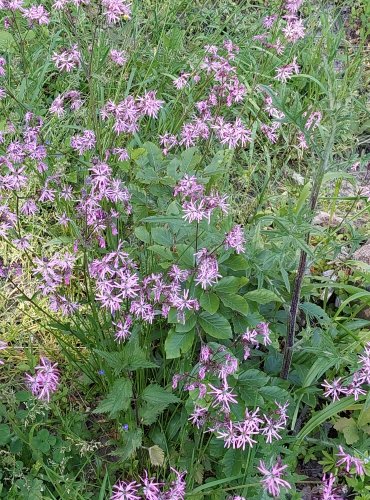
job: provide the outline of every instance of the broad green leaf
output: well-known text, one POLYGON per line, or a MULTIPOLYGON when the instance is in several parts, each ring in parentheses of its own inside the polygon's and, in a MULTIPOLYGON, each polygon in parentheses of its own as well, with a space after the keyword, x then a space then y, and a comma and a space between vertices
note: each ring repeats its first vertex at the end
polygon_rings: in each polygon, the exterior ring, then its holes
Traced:
POLYGON ((275 292, 272 291, 267 289, 262 288, 260 289, 254 290, 246 293, 244 296, 246 299, 261 304, 266 304, 270 302, 282 302, 282 300, 277 296, 275 292))
POLYGON ((172 403, 176 403, 180 401, 178 397, 165 389, 161 386, 157 384, 149 384, 144 390, 139 397, 148 403, 160 404, 164 404, 167 406, 172 403))
POLYGON ((154 227, 156 228, 152 228, 151 232, 152 238, 154 242, 164 246, 167 247, 171 247, 173 244, 173 238, 170 231, 169 230, 162 227, 154 227))
POLYGON ((359 427, 362 427, 370 423, 370 390, 367 395, 366 400, 361 411, 358 419, 358 423, 359 427))
POLYGON ((290 400, 290 396, 288 392, 284 389, 280 387, 276 386, 264 386, 259 389, 259 392, 262 396, 265 399, 272 402, 277 402, 282 404, 290 400))
POLYGON ((149 244, 150 242, 150 234, 148 230, 143 226, 139 226, 135 228, 134 233, 137 238, 145 243, 149 244))
POLYGON ((234 271, 240 271, 245 270, 248 268, 248 264, 246 258, 242 255, 233 255, 223 262, 223 264, 234 271))
POLYGON ((135 451, 142 446, 143 429, 137 429, 131 430, 124 432, 123 437, 123 446, 114 451, 112 455, 118 456, 123 461, 125 461, 132 456, 135 451))
POLYGON ((153 466, 162 466, 164 462, 164 451, 158 445, 154 445, 149 448, 149 453, 150 461, 153 466))
POLYGON ((158 368, 158 365, 147 359, 146 353, 139 346, 136 342, 128 342, 123 348, 123 350, 118 352, 109 352, 97 350, 94 350, 98 355, 106 361, 109 367, 113 369, 116 375, 118 375, 123 371, 134 371, 141 368, 158 368))
POLYGON ((244 277, 227 276, 221 279, 218 283, 214 285, 213 290, 218 294, 236 294, 241 287, 245 285, 248 281, 248 279, 244 277))
POLYGON ((204 331, 209 335, 217 339, 225 339, 232 338, 232 332, 231 327, 227 319, 220 315, 216 313, 212 315, 207 312, 202 312, 199 317, 199 323, 204 331))
POLYGON ((249 311, 249 307, 247 302, 242 296, 235 294, 220 294, 219 292, 219 296, 223 304, 227 307, 244 315, 247 315, 249 311))
POLYGON ((152 384, 147 386, 139 398, 143 401, 139 408, 139 416, 143 425, 152 425, 157 419, 157 418, 170 404, 180 402, 179 398, 167 391, 162 387, 156 384, 152 384))
POLYGON ((217 295, 215 293, 207 291, 204 291, 201 296, 200 299, 200 303, 201 307, 207 311, 208 313, 213 314, 218 311, 219 305, 219 299, 217 295))
POLYGON ((4 446, 5 445, 10 441, 11 435, 11 431, 9 425, 5 424, 0 424, 0 446, 4 446))
POLYGON ((189 351, 193 344, 195 338, 195 334, 194 330, 188 332, 182 333, 170 330, 165 342, 165 350, 167 359, 174 359, 179 357, 189 351))
POLYGON ((357 426, 355 420, 352 418, 347 418, 343 417, 338 419, 334 425, 334 428, 338 431, 343 433, 345 439, 347 444, 350 445, 356 443, 359 439, 359 435, 357 426))
POLYGON ((250 369, 239 373, 238 377, 238 381, 240 384, 253 386, 258 388, 263 386, 267 384, 269 377, 267 376, 261 371, 257 369, 250 369))
POLYGON ((128 379, 117 379, 114 383, 112 388, 105 399, 100 402, 98 406, 92 413, 108 413, 111 418, 115 417, 120 411, 124 411, 128 409, 131 403, 132 391, 132 382, 128 379))
POLYGON ((149 250, 163 258, 170 261, 173 259, 173 255, 171 251, 167 247, 159 245, 155 244, 157 245, 152 245, 147 247, 148 249, 149 250))
POLYGON ((226 452, 222 460, 223 471, 225 476, 229 477, 236 474, 240 474, 243 463, 243 454, 241 449, 235 449, 229 448, 226 452))

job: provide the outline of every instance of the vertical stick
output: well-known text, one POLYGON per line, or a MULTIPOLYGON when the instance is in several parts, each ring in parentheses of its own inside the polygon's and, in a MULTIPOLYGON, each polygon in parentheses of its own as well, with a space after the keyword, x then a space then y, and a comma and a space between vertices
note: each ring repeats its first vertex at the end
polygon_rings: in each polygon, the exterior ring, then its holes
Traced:
MULTIPOLYGON (((303 280, 306 271, 307 259, 307 251, 301 250, 298 268, 294 283, 289 314, 287 329, 286 341, 283 354, 283 362, 280 377, 287 380, 292 361, 297 316, 303 280)), ((315 180, 310 199, 310 218, 313 218, 316 208, 319 194, 324 176, 327 169, 333 145, 335 133, 335 126, 333 126, 330 137, 328 141, 324 156, 315 180)), ((310 238, 310 232, 308 232, 306 236, 306 243, 309 244, 310 238)))

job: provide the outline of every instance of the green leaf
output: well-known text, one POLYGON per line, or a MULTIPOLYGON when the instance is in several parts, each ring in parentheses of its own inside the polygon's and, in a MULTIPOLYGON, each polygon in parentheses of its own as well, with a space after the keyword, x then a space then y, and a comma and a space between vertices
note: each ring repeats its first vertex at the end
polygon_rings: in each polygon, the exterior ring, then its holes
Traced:
POLYGON ((149 455, 150 461, 153 466, 162 466, 164 462, 164 451, 157 445, 153 445, 155 446, 150 447, 148 451, 149 451, 149 455))
POLYGON ((115 417, 120 411, 124 411, 128 409, 131 403, 132 393, 132 382, 128 379, 117 379, 114 383, 112 388, 105 399, 99 403, 98 407, 92 413, 108 413, 111 418, 115 417))
POLYGON ((353 418, 347 418, 343 417, 338 419, 334 425, 334 428, 338 431, 343 433, 345 439, 347 444, 350 445, 356 443, 359 439, 359 435, 356 423, 353 418))
POLYGON ((9 425, 5 424, 0 424, 0 446, 4 446, 5 445, 10 441, 11 435, 11 431, 9 425))
POLYGON ((270 302, 282 302, 282 300, 272 291, 267 289, 261 288, 260 289, 251 291, 246 293, 244 297, 248 300, 256 302, 260 304, 266 304, 270 302))
POLYGON ((238 382, 243 385, 248 385, 253 386, 257 388, 266 385, 269 379, 269 377, 267 376, 261 371, 257 369, 250 369, 240 373, 238 377, 238 382))
POLYGON ((203 292, 200 298, 200 303, 201 307, 207 311, 208 313, 213 314, 218 311, 219 305, 219 300, 218 296, 214 293, 205 291, 206 292, 203 292))
POLYGON ((171 247, 173 244, 173 238, 170 231, 169 230, 162 227, 154 227, 156 228, 152 228, 151 232, 152 238, 154 242, 164 246, 167 247, 171 247))
POLYGON ((221 300, 225 306, 244 315, 247 315, 249 311, 249 307, 247 302, 242 296, 235 294, 220 294, 219 292, 219 296, 221 300))
POLYGON ((137 342, 133 342, 129 341, 122 349, 122 351, 116 352, 109 352, 97 350, 94 350, 98 355, 106 361, 109 367, 113 369, 116 375, 118 375, 123 371, 134 371, 143 368, 158 368, 158 365, 148 359, 144 350, 140 348, 137 342))
POLYGON ((266 386, 260 388, 259 391, 263 398, 269 401, 273 402, 277 402, 282 404, 290 400, 290 396, 288 392, 284 389, 280 387, 276 386, 266 386))
POLYGON ((157 384, 149 384, 144 390, 139 397, 148 403, 153 403, 164 404, 167 406, 172 403, 176 403, 180 401, 178 397, 157 384))
POLYGON ((174 359, 179 357, 189 351, 193 344, 195 338, 195 334, 194 330, 188 332, 182 333, 170 330, 165 342, 165 350, 167 359, 174 359))
POLYGON ((300 309, 310 318, 314 318, 318 319, 320 323, 325 323, 330 322, 330 319, 326 312, 319 306, 313 303, 305 302, 299 305, 300 309))
POLYGON ((359 427, 362 427, 370 423, 370 392, 368 392, 366 400, 360 413, 358 419, 358 423, 359 427))
POLYGON ((248 264, 246 258, 242 255, 233 255, 224 262, 222 264, 228 267, 234 271, 240 271, 248 269, 248 264))
POLYGON ((139 428, 137 429, 131 430, 124 432, 123 437, 123 446, 119 448, 111 454, 119 457, 123 462, 130 458, 138 448, 140 448, 142 444, 143 430, 139 428))
POLYGON ((150 242, 150 234, 148 230, 143 226, 139 226, 135 228, 134 233, 137 238, 145 243, 149 244, 150 242))
MULTIPOLYGON (((297 435, 295 443, 298 447, 306 436, 307 436, 326 421, 341 412, 345 411, 353 405, 355 401, 353 396, 349 396, 341 399, 330 404, 326 407, 315 414, 305 425, 297 435)), ((359 401, 363 400, 365 396, 360 396, 359 401)))
POLYGON ((203 330, 208 334, 214 338, 219 339, 227 339, 232 338, 232 332, 231 327, 229 323, 226 318, 217 313, 212 315, 207 312, 202 312, 199 317, 199 322, 203 330))
POLYGON ((157 245, 152 245, 147 247, 150 251, 158 255, 166 260, 172 261, 171 260, 173 259, 173 255, 171 251, 167 247, 159 245, 155 244, 157 245))
POLYGON ((240 473, 243 462, 243 455, 241 449, 228 449, 225 454, 222 460, 223 470, 225 476, 229 477, 240 473))
POLYGON ((14 43, 14 39, 11 33, 8 31, 1 30, 0 33, 0 49, 4 49, 8 46, 14 43))
POLYGON ((162 387, 156 384, 152 384, 147 386, 139 398, 143 401, 139 408, 139 416, 143 425, 150 425, 154 423, 159 415, 172 403, 176 403, 180 401, 175 395, 167 391, 162 387))
POLYGON ((227 276, 221 279, 218 283, 214 285, 213 290, 218 294, 236 294, 241 287, 245 285, 248 281, 248 279, 244 277, 227 276))

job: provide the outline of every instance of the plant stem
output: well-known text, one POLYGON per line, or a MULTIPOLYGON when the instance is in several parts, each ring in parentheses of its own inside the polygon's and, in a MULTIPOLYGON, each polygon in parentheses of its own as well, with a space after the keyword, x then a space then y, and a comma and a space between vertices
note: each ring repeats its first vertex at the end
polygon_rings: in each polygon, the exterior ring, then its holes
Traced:
MULTIPOLYGON (((301 250, 298 268, 294 283, 287 328, 286 342, 284 347, 283 362, 280 377, 287 380, 292 361, 297 316, 303 280, 306 272, 307 258, 307 251, 301 250)), ((316 208, 319 194, 324 176, 327 170, 335 136, 335 123, 334 123, 320 167, 315 179, 310 199, 310 218, 312 221, 316 208)), ((306 243, 309 244, 310 238, 310 231, 306 236, 306 243)))

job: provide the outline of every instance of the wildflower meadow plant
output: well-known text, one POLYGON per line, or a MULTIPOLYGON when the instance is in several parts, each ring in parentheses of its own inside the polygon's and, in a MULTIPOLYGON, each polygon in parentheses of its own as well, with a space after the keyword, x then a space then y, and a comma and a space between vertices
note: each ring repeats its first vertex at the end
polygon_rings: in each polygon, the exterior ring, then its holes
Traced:
MULTIPOLYGON (((345 128, 351 103, 363 113, 357 91, 346 89, 347 76, 361 73, 355 62, 339 77, 334 70, 334 47, 339 47, 342 34, 331 34, 330 16, 319 15, 309 2, 287 0, 259 16, 244 11, 245 2, 215 8, 216 27, 210 25, 201 36, 193 33, 194 5, 189 5, 118 0, 58 0, 35 5, 22 0, 0 0, 0 11, 4 29, 0 33, 0 99, 5 119, 0 122, 0 296, 11 312, 18 308, 31 324, 22 334, 31 336, 25 349, 2 333, 0 370, 22 369, 22 377, 15 377, 18 390, 3 391, 13 414, 0 407, 0 442, 7 446, 2 486, 8 498, 24 498, 37 490, 37 498, 108 498, 112 500, 210 498, 224 499, 301 498, 305 487, 313 484, 312 498, 343 498, 346 491, 362 494, 368 489, 368 392, 370 381, 370 349, 366 331, 367 323, 348 310, 351 301, 369 301, 369 292, 358 283, 340 285, 339 275, 331 282, 315 274, 317 266, 337 256, 339 227, 326 237, 311 225, 321 192, 333 181, 337 199, 346 173, 333 171, 333 164, 364 165, 366 160, 354 158, 345 128), (247 39, 227 18, 234 16, 252 15, 247 39), (320 464, 319 477, 307 474, 307 460, 320 464), (339 295, 333 306, 328 295, 335 288, 354 297, 339 295), (325 42, 328 54, 322 62, 317 37, 325 42), (282 170, 286 188, 272 179, 282 170), (27 476, 25 461, 34 461, 27 476)), ((361 194, 347 198, 366 204, 369 198, 361 194)))

